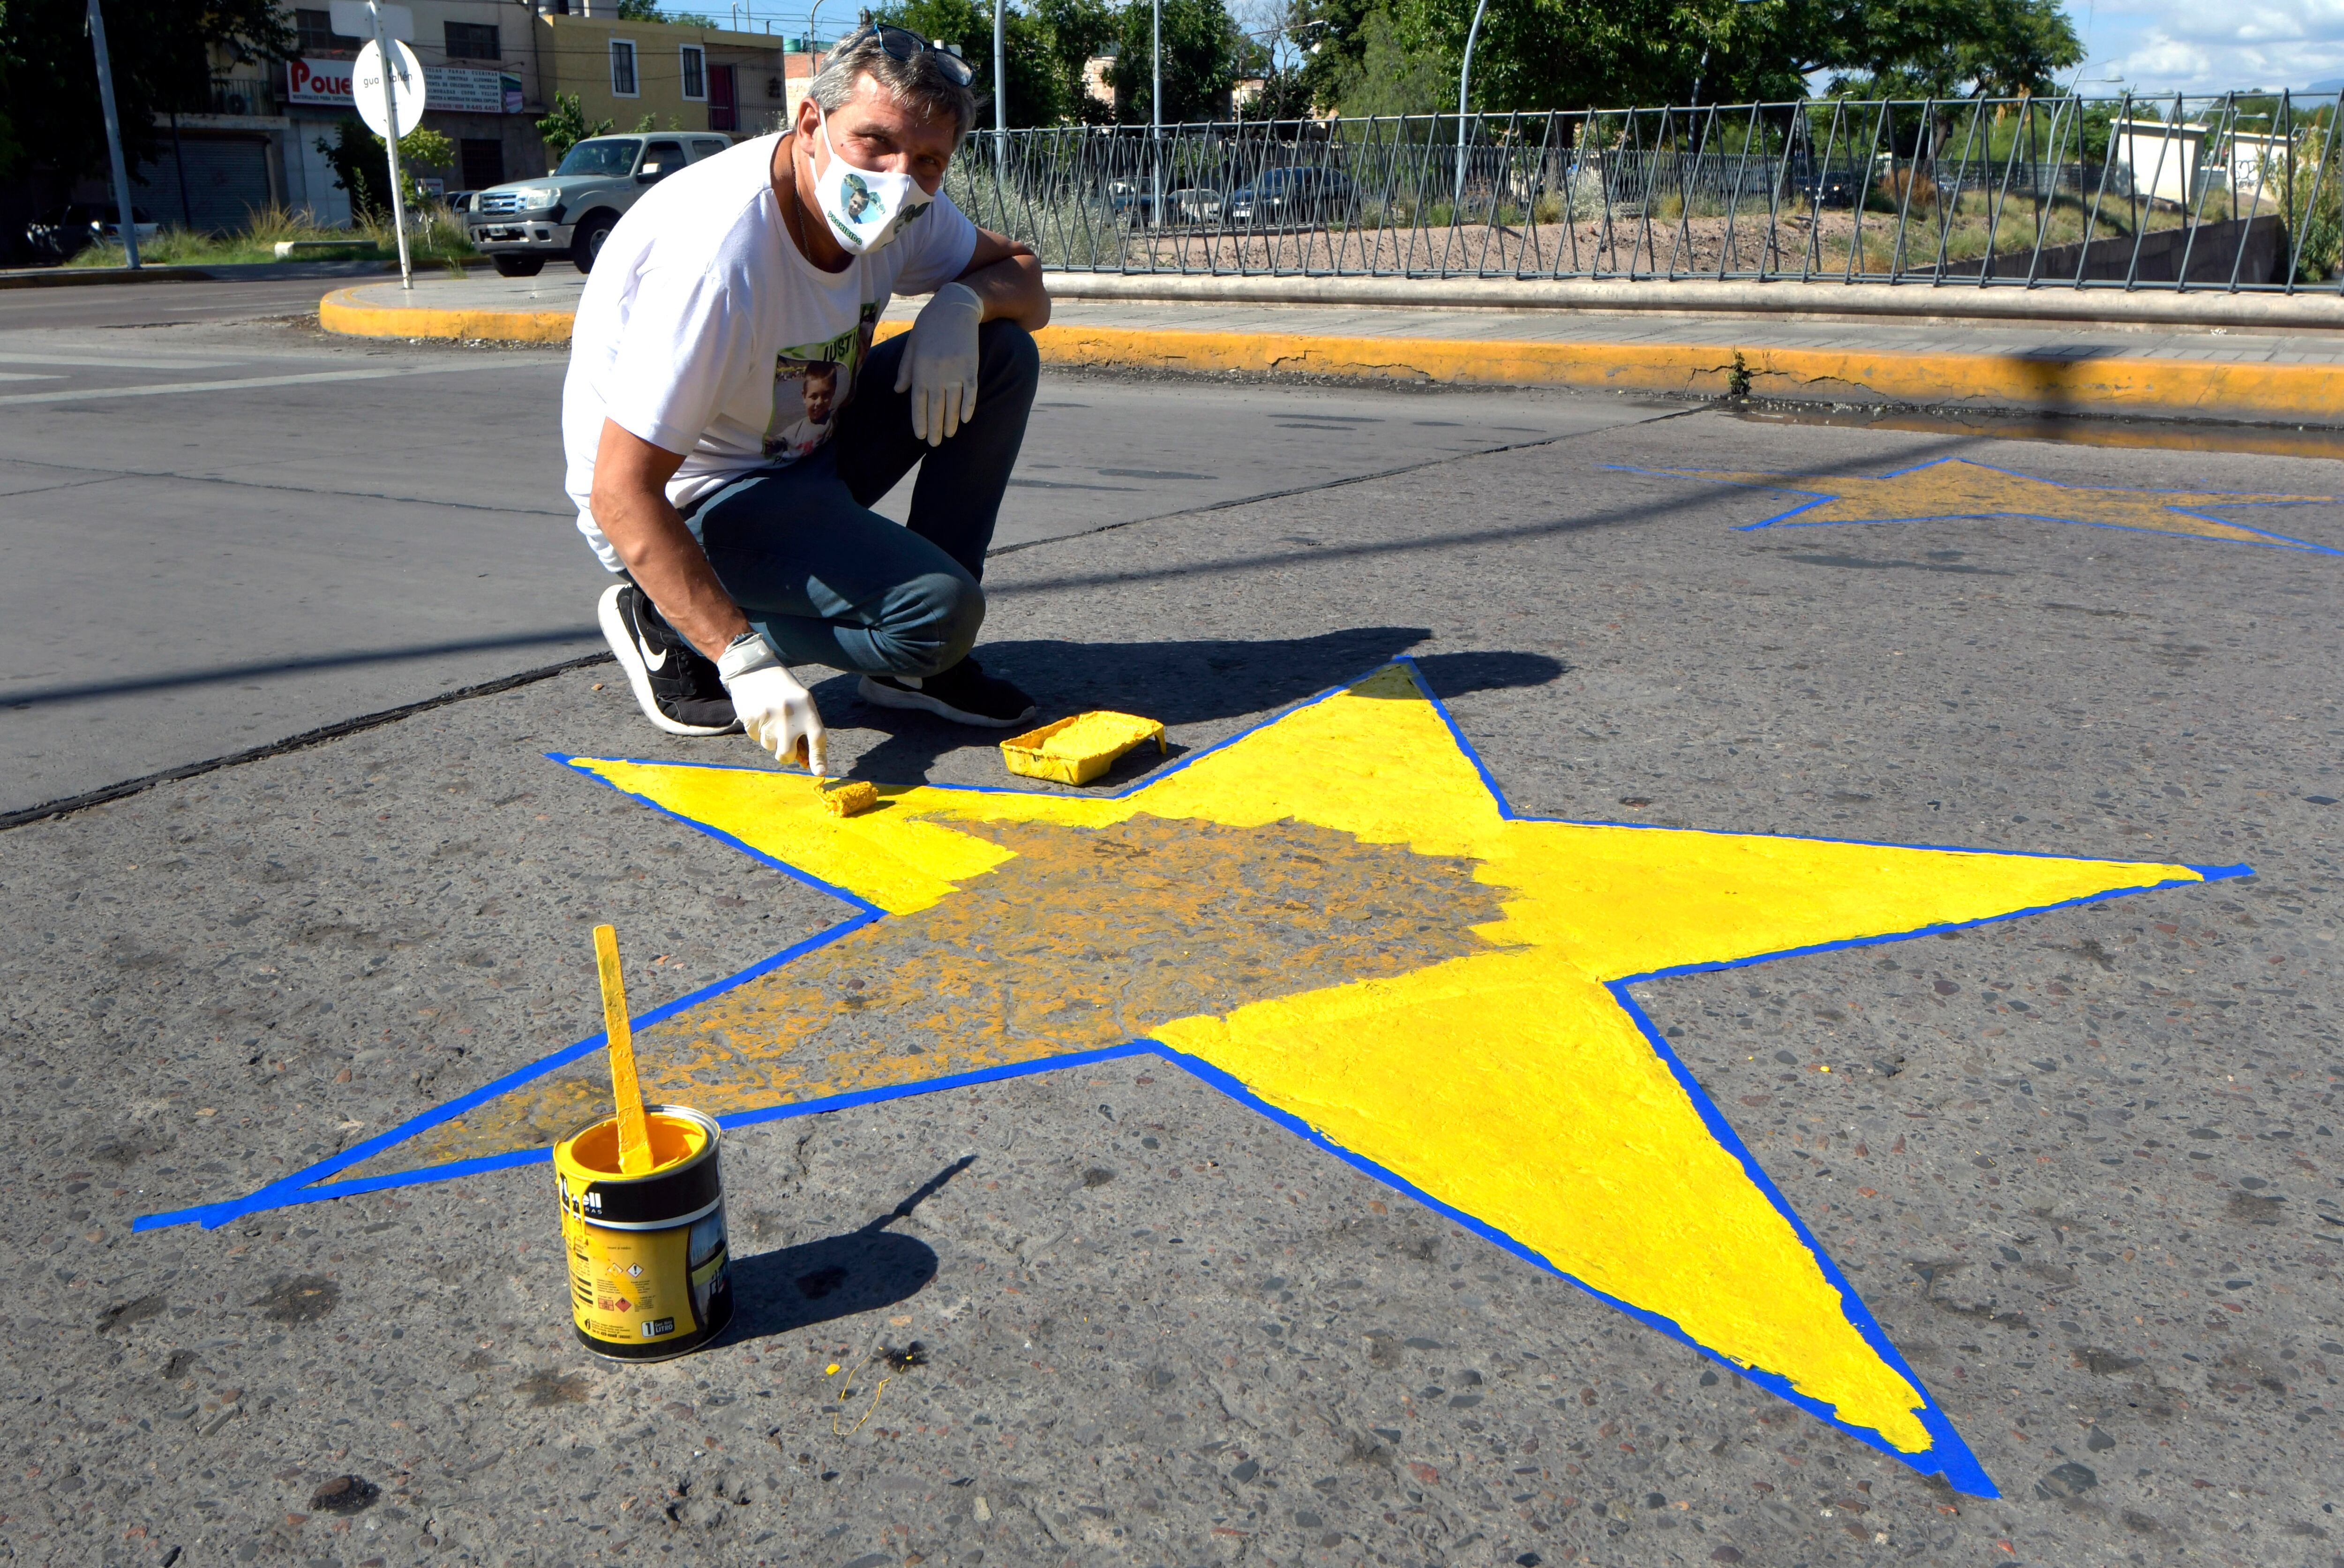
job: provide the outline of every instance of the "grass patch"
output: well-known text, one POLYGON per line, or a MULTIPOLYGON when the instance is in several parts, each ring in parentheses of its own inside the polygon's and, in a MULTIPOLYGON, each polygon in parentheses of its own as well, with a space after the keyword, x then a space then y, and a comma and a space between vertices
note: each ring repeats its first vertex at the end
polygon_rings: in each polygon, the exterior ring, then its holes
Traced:
MULTIPOLYGON (((397 260, 396 235, 389 217, 362 218, 347 229, 318 228, 305 213, 272 207, 252 211, 245 228, 229 234, 207 234, 167 225, 139 247, 141 262, 152 265, 223 265, 276 261, 274 248, 279 241, 334 242, 331 249, 304 250, 300 260, 397 260)), ((409 214, 409 257, 416 265, 445 264, 456 267, 480 255, 470 243, 462 226, 444 208, 434 207, 409 214)), ((68 268, 116 268, 127 265, 125 248, 117 243, 91 246, 66 262, 68 268)))

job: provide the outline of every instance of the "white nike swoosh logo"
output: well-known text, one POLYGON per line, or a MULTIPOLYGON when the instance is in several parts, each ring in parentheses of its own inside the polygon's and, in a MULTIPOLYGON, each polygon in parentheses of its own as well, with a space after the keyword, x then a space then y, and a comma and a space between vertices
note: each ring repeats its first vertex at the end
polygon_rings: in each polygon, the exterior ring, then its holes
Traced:
POLYGON ((654 655, 646 642, 638 634, 638 647, 649 672, 657 673, 663 670, 668 655, 665 650, 654 655))

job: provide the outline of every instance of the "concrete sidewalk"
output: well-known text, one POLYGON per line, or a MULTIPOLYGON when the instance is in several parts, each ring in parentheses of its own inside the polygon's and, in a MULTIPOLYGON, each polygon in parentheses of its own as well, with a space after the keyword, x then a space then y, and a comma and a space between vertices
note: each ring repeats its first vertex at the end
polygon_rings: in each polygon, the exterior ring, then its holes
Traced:
MULTIPOLYGON (((1875 402, 2314 424, 2344 423, 2344 333, 2126 324, 1823 318, 1592 310, 1297 305, 1079 297, 1085 280, 1069 277, 1041 347, 1053 362, 1198 373, 1297 374, 1346 379, 1541 385, 1704 397, 1736 395, 1836 402, 1875 402)), ((409 292, 390 282, 338 289, 321 303, 320 321, 328 330, 362 336, 564 342, 584 279, 565 275, 549 279, 426 278, 409 292)), ((882 330, 901 329, 914 306, 896 300, 882 330)))

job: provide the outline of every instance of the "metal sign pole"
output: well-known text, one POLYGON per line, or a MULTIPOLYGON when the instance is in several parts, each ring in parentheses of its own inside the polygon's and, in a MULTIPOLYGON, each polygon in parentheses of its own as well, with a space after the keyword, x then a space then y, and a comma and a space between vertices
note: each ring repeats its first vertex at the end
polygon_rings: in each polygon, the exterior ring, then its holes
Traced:
MULTIPOLYGON (((399 145, 400 134, 393 75, 401 61, 391 54, 379 0, 368 0, 381 68, 392 204, 403 289, 412 290, 412 274, 406 225, 399 145)), ((94 9, 98 0, 90 0, 94 9)))
POLYGON ((136 269, 141 266, 126 162, 121 141, 100 0, 88 0, 87 23, 94 51, 120 228, 128 267, 136 269))

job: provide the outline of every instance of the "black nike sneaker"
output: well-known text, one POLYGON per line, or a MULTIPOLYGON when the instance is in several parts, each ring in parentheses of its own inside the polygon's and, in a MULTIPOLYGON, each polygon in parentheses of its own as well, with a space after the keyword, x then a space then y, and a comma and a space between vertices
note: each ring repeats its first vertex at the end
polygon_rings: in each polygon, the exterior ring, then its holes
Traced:
POLYGON ((625 581, 606 590, 598 605, 599 624, 644 714, 661 730, 681 736, 712 736, 740 729, 733 705, 719 677, 716 663, 702 655, 668 624, 647 595, 632 583, 625 581))
POLYGON ((1038 709, 1031 698, 1013 683, 985 674, 973 655, 942 673, 924 678, 864 674, 857 692, 865 700, 880 706, 926 711, 960 723, 993 727, 1013 727, 1032 719, 1038 709))

